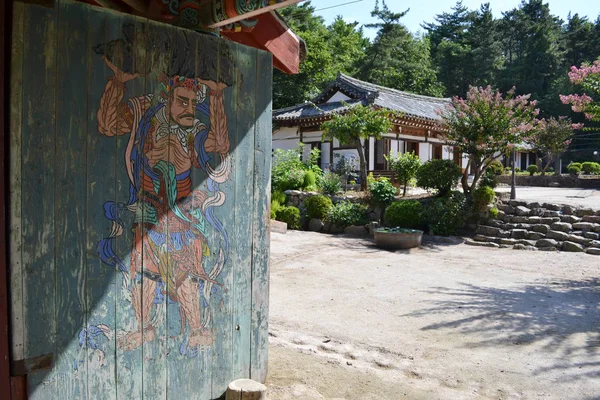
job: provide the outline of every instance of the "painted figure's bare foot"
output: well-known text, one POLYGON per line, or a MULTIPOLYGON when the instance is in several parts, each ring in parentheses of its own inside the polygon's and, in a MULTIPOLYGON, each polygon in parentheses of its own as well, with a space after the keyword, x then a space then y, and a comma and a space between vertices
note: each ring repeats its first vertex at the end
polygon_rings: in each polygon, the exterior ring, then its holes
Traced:
POLYGON ((189 339, 188 345, 189 347, 208 346, 212 344, 213 340, 211 331, 206 329, 200 329, 192 332, 189 339))
POLYGON ((155 335, 153 327, 148 327, 144 329, 144 332, 138 330, 138 331, 129 332, 123 337, 119 341, 119 347, 127 351, 133 350, 139 347, 144 343, 150 342, 154 339, 155 335))

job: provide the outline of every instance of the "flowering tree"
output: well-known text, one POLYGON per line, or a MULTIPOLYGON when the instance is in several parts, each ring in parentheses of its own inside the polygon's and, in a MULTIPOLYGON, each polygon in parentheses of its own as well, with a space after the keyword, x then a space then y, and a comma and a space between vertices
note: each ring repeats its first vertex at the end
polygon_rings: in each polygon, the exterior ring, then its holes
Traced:
MULTIPOLYGON (((573 65, 568 75, 572 83, 580 86, 591 94, 600 95, 600 61, 596 60, 593 64, 584 64, 579 68, 573 65)), ((595 122, 600 122, 600 104, 585 93, 584 94, 560 95, 560 98, 563 104, 571 104, 573 112, 583 112, 588 120, 595 122)))
POLYGON ((454 97, 451 106, 440 112, 446 129, 449 144, 455 145, 455 150, 468 156, 468 164, 463 173, 461 181, 465 194, 470 194, 489 165, 496 159, 507 152, 509 148, 522 142, 524 138, 538 128, 540 121, 536 118, 540 111, 535 108, 536 101, 529 101, 530 95, 514 96, 514 90, 509 91, 505 96, 489 87, 484 88, 471 86, 465 99, 454 97), (473 174, 473 181, 469 186, 468 179, 469 166, 473 174))
MULTIPOLYGON (((551 118, 541 124, 540 129, 535 130, 525 141, 532 146, 537 151, 543 154, 547 155, 547 161, 545 165, 542 169, 542 174, 544 174, 553 161, 557 161, 562 153, 566 151, 571 142, 573 135, 573 131, 582 128, 583 124, 573 124, 569 118, 562 116, 557 119, 551 118)), ((559 168, 555 168, 556 173, 560 173, 559 168)))

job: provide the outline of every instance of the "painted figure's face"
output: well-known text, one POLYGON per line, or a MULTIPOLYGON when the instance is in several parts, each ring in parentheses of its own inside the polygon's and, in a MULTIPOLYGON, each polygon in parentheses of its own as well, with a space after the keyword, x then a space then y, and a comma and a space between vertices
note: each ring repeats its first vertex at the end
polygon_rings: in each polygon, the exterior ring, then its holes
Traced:
POLYGON ((195 119, 195 111, 197 103, 196 92, 193 90, 182 87, 176 87, 172 93, 169 106, 170 118, 181 127, 186 128, 192 127, 195 119))

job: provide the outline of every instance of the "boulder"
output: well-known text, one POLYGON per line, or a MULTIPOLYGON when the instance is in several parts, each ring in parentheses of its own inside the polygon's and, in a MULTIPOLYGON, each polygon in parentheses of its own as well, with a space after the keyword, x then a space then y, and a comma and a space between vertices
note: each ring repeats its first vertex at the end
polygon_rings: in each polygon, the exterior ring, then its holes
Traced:
POLYGON ((528 219, 528 217, 526 216, 514 216, 511 218, 511 222, 516 223, 527 223, 528 219))
POLYGON ((526 206, 528 202, 516 200, 511 200, 507 203, 511 206, 514 207, 522 206, 526 206))
POLYGON ((537 232, 545 234, 550 230, 550 226, 545 224, 540 224, 532 226, 531 230, 535 232, 537 232))
POLYGON ((592 247, 588 248, 584 251, 588 254, 595 255, 600 255, 600 248, 592 247))
POLYGON ((557 251, 559 250, 555 247, 538 247, 538 250, 541 251, 557 251))
POLYGON ((569 235, 568 241, 574 242, 582 245, 587 246, 592 242, 592 239, 585 238, 581 236, 570 234, 572 235, 569 235))
POLYGON ((545 208, 538 202, 533 202, 526 204, 526 206, 531 209, 536 209, 545 208))
POLYGON ((577 230, 588 231, 592 231, 594 228, 594 224, 590 222, 578 222, 573 224, 572 223, 572 228, 577 230))
POLYGON ((594 227, 594 232, 600 233, 600 224, 595 224, 594 227))
POLYGON ((530 230, 532 226, 533 225, 525 223, 521 223, 517 225, 517 229, 521 229, 530 230))
POLYGON ((505 221, 504 220, 506 216, 506 213, 505 212, 500 210, 497 215, 497 219, 501 221, 505 221))
POLYGON ((476 246, 485 247, 497 248, 501 247, 497 244, 492 242, 479 242, 468 239, 465 242, 466 245, 476 246))
POLYGON ((479 225, 477 228, 476 233, 479 234, 487 236, 491 236, 495 237, 498 236, 501 231, 501 229, 500 228, 482 225, 479 225))
POLYGON ((339 234, 344 232, 344 228, 334 224, 333 223, 330 229, 330 232, 333 234, 339 234))
POLYGON ((510 238, 511 236, 511 231, 509 230, 502 230, 497 236, 500 238, 510 238))
POLYGON ((351 236, 359 237, 363 237, 368 235, 368 232, 365 226, 361 225, 357 226, 358 225, 353 225, 346 227, 344 230, 344 234, 351 236))
POLYGON ((549 210, 556 211, 561 211, 561 205, 552 203, 543 203, 542 207, 549 210))
POLYGON ((497 208, 501 211, 502 211, 506 214, 510 214, 511 215, 515 213, 515 208, 507 204, 499 204, 497 208))
POLYGON ((543 208, 532 208, 529 215, 532 216, 537 216, 542 217, 545 213, 547 210, 543 208))
POLYGON ((595 214, 595 210, 594 210, 590 208, 583 208, 575 210, 575 215, 579 216, 580 217, 588 216, 592 216, 595 214))
POLYGON ((528 232, 526 238, 528 240, 538 240, 544 238, 545 238, 545 234, 537 232, 528 232))
POLYGON ((519 216, 529 216, 531 209, 528 208, 524 206, 517 206, 516 209, 516 215, 519 216))
POLYGON ((283 234, 287 233, 287 223, 278 221, 271 219, 270 222, 270 231, 276 233, 283 233, 283 234))
POLYGON ((584 250, 583 246, 577 243, 572 242, 568 241, 564 241, 562 246, 561 249, 562 251, 571 252, 583 252, 584 250))
POLYGON ((572 206, 568 205, 564 205, 562 209, 562 211, 564 215, 573 215, 575 210, 572 206))
POLYGON ((557 231, 566 232, 570 232, 572 229, 573 228, 571 224, 570 223, 562 222, 556 222, 551 225, 551 229, 557 231))
MULTIPOLYGON (((559 217, 560 215, 561 214, 557 211, 551 210, 547 210, 543 213, 543 217, 559 217)), ((559 219, 560 221, 560 218, 559 219)))
POLYGON ((570 224, 576 223, 581 221, 581 218, 573 215, 562 215, 561 217, 560 215, 561 222, 572 223, 570 224))
POLYGON ((517 244, 521 244, 527 246, 535 246, 536 242, 535 240, 533 240, 521 239, 517 241, 517 244))
POLYGON ((584 232, 583 235, 585 237, 593 240, 597 240, 600 238, 600 234, 599 233, 589 232, 584 232))
POLYGON ((491 219, 486 221, 486 226, 494 227, 497 228, 501 228, 504 226, 504 222, 500 220, 497 220, 491 219))
POLYGON ((532 224, 540 224, 541 222, 541 217, 537 216, 531 216, 533 217, 529 217, 527 223, 532 224))
POLYGON ((569 236, 570 235, 564 232, 551 230, 547 232, 546 237, 550 239, 555 239, 559 241, 561 241, 568 240, 569 236))
POLYGON ((542 217, 540 223, 550 225, 555 222, 560 222, 560 218, 558 217, 542 217))
POLYGON ((499 241, 499 239, 494 237, 487 236, 479 234, 478 234, 473 237, 474 242, 475 241, 480 242, 493 242, 495 243, 499 241))
POLYGON ((525 239, 528 231, 523 229, 515 229, 511 231, 511 238, 516 239, 525 239))
POLYGON ((534 251, 538 250, 536 247, 522 244, 515 244, 513 247, 514 250, 525 250, 534 251))
POLYGON ((322 231, 324 227, 324 224, 322 220, 314 218, 310 220, 308 224, 308 229, 309 231, 318 232, 322 231))
POLYGON ((555 240, 553 239, 549 239, 545 238, 547 239, 539 239, 536 243, 536 247, 542 248, 555 247, 559 247, 559 243, 555 240))
POLYGON ((583 222, 600 223, 600 216, 592 215, 584 215, 582 219, 583 222))
POLYGON ((518 241, 515 239, 506 238, 502 238, 499 240, 499 244, 504 245, 512 245, 517 244, 518 241))

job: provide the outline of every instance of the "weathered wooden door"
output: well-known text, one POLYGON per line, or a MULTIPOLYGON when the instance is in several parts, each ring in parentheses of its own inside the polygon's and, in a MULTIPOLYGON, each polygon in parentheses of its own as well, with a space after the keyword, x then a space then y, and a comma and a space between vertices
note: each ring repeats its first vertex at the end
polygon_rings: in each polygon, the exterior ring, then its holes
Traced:
POLYGON ((229 381, 242 376, 264 381, 266 373, 268 297, 268 221, 271 139, 271 55, 213 37, 77 3, 57 3, 54 8, 16 2, 14 12, 11 88, 10 257, 12 312, 12 360, 52 359, 49 368, 31 367, 27 376, 29 396, 36 399, 210 399, 222 395, 229 381))

